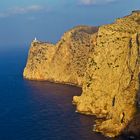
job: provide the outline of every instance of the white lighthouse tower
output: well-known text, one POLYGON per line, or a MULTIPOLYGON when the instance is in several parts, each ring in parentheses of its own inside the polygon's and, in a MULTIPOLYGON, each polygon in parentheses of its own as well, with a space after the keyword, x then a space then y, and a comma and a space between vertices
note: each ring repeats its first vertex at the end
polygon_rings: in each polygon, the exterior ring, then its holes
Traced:
POLYGON ((35 37, 36 38, 32 41, 34 42, 38 42, 37 38, 35 37))

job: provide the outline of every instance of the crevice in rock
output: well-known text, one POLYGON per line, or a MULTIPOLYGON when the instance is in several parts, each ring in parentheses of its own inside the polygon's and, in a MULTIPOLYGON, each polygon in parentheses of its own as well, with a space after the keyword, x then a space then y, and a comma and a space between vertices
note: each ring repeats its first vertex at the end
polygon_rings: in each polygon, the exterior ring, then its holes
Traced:
POLYGON ((132 38, 130 38, 129 43, 129 47, 131 50, 132 46, 132 38))
POLYGON ((121 115, 121 123, 125 122, 124 121, 125 115, 124 111, 121 115))
POLYGON ((115 104, 116 98, 115 95, 112 101, 112 105, 114 108, 115 104))
POLYGON ((136 43, 139 47, 140 46, 139 37, 138 33, 137 32, 136 39, 136 43))

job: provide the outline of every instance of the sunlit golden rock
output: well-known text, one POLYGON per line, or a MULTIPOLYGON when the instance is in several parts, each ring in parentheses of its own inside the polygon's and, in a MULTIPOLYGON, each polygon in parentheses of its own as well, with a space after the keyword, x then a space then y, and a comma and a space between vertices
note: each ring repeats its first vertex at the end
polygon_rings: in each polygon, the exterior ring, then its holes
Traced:
POLYGON ((80 86, 82 85, 82 81, 84 76, 89 55, 93 48, 91 48, 90 41, 92 35, 96 32, 97 32, 98 28, 94 27, 82 26, 78 26, 65 33, 61 39, 56 45, 34 41, 32 42, 31 47, 29 53, 27 64, 23 74, 25 78, 32 80, 47 80, 51 81, 64 83, 75 84, 80 86))
POLYGON ((88 65, 85 76, 85 80, 83 86, 83 92, 81 96, 74 96, 73 101, 77 106, 77 111, 86 114, 95 114, 99 118, 103 118, 96 121, 96 128, 93 129, 98 132, 102 132, 105 136, 114 137, 120 134, 129 124, 134 117, 137 112, 136 103, 137 94, 139 87, 139 81, 138 77, 139 73, 139 67, 140 63, 139 58, 140 50, 140 12, 133 12, 131 15, 120 19, 117 19, 115 23, 106 25, 100 27, 98 33, 96 43, 94 41, 94 53, 89 57, 88 65))
POLYGON ((118 19, 112 24, 102 26, 98 29, 94 27, 80 26, 73 29, 65 33, 59 42, 55 45, 47 43, 37 42, 39 41, 32 42, 30 50, 26 67, 24 71, 24 77, 31 80, 47 80, 56 82, 73 84, 77 85, 82 86, 83 91, 81 96, 77 96, 73 97, 73 102, 76 106, 78 112, 89 115, 97 115, 96 125, 94 125, 94 131, 100 132, 107 136, 112 137, 118 136, 123 133, 127 134, 131 132, 136 136, 140 131, 138 130, 140 127, 138 123, 135 130, 133 129, 136 122, 140 121, 137 116, 139 116, 138 105, 140 101, 138 101, 139 77, 140 59, 140 11, 134 11, 131 15, 118 19))

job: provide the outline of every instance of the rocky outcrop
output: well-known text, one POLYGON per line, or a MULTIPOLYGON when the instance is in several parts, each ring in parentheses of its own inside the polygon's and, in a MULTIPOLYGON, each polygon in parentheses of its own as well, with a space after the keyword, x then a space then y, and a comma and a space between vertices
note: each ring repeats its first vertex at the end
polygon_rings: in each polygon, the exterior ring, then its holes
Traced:
POLYGON ((140 12, 133 12, 131 15, 120 19, 117 19, 115 23, 109 25, 101 26, 98 32, 96 44, 94 47, 94 52, 89 59, 83 86, 83 92, 80 97, 74 96, 73 101, 77 106, 77 111, 86 114, 95 114, 99 120, 97 118, 96 124, 94 128, 95 131, 100 132, 108 136, 113 137, 119 135, 129 124, 134 117, 137 112, 136 104, 136 100, 137 94, 139 87, 139 81, 138 77, 139 73, 140 41, 140 12))
POLYGON ((131 15, 118 19, 112 24, 101 26, 99 29, 94 27, 80 26, 73 29, 65 33, 59 42, 55 45, 47 43, 44 43, 37 41, 32 42, 30 50, 26 67, 24 71, 24 77, 31 80, 47 80, 57 82, 73 84, 77 85, 82 86, 83 91, 81 96, 75 96, 73 99, 73 103, 77 106, 77 111, 84 114, 93 115, 97 116, 96 124, 94 127, 94 131, 100 132, 107 136, 112 137, 117 136, 121 134, 134 134, 135 136, 139 136, 140 128, 139 122, 139 118, 140 114, 138 110, 140 101, 138 101, 139 79, 140 55, 140 11, 134 11, 131 15))
POLYGON ((79 26, 78 26, 65 33, 59 42, 55 45, 49 43, 45 43, 37 41, 33 41, 30 49, 27 64, 23 74, 25 78, 32 80, 47 80, 57 82, 73 84, 81 86, 83 82, 82 81, 86 70, 86 66, 88 59, 89 55, 92 51, 93 49, 90 44, 90 40, 93 35, 94 37, 95 31, 96 33, 98 29, 97 27, 79 26))

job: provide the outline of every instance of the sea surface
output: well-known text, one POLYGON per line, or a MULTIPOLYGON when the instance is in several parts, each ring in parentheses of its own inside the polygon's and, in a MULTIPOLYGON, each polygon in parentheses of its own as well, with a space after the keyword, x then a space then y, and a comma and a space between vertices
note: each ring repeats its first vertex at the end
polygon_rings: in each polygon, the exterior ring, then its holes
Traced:
MULTIPOLYGON (((96 117, 83 115, 75 112, 75 106, 72 105, 72 96, 81 94, 81 89, 73 86, 57 84, 46 82, 29 81, 24 79, 22 76, 23 70, 25 66, 28 52, 28 48, 20 47, 18 46, 11 49, 4 49, 0 51, 0 140, 111 140, 113 139, 106 138, 98 133, 94 133, 92 130, 95 118, 96 117)), ((117 140, 122 140, 122 138, 117 138, 117 140)))

